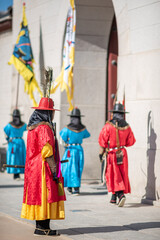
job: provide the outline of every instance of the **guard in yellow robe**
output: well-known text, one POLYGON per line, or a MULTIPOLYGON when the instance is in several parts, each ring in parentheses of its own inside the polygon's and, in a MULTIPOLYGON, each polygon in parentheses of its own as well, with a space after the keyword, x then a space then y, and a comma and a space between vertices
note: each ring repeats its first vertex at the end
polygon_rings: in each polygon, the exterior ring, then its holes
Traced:
POLYGON ((24 188, 23 204, 22 206, 21 217, 31 220, 36 220, 36 228, 33 234, 40 235, 59 235, 57 230, 50 230, 50 219, 54 220, 61 219, 65 218, 64 206, 64 202, 66 199, 64 191, 63 182, 60 166, 60 159, 59 159, 57 143, 53 132, 52 121, 54 117, 54 113, 56 109, 54 109, 54 101, 50 98, 41 98, 39 105, 33 113, 30 118, 28 126, 27 145, 27 149, 25 169, 24 188))

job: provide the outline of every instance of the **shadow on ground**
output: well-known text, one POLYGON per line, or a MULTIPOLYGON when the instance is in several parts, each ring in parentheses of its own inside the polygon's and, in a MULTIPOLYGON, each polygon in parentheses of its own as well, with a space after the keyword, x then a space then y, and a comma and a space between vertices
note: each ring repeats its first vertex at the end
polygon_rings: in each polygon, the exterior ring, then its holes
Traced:
POLYGON ((144 207, 148 207, 146 206, 151 207, 153 206, 149 204, 135 203, 126 203, 124 207, 127 208, 133 208, 144 207))
POLYGON ((15 185, 0 185, 0 188, 20 188, 24 186, 23 184, 17 185, 19 184, 15 185))
POLYGON ((160 222, 143 222, 141 223, 135 223, 127 225, 118 226, 114 226, 92 227, 76 228, 62 229, 58 231, 62 234, 71 235, 78 235, 82 234, 97 233, 113 232, 122 231, 127 231, 132 230, 136 231, 153 228, 160 228, 160 222))
POLYGON ((106 195, 109 193, 105 191, 103 192, 80 192, 80 196, 93 195, 106 195))

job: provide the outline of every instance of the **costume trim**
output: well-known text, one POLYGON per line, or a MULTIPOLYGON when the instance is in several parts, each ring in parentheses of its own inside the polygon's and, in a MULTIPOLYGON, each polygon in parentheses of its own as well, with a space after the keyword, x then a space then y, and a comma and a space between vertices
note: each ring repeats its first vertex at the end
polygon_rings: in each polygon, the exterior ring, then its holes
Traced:
POLYGON ((87 128, 84 128, 78 131, 79 130, 74 130, 70 128, 67 126, 65 127, 72 131, 78 133, 83 131, 87 128))
POLYGON ((53 131, 53 129, 52 125, 48 122, 47 122, 44 121, 40 122, 36 124, 35 124, 28 127, 27 125, 27 130, 32 130, 41 125, 48 125, 53 131))
MULTIPOLYGON (((124 130, 129 128, 131 126, 128 125, 124 127, 118 127, 119 130, 124 130)), ((117 128, 115 127, 117 126, 112 123, 108 121, 105 123, 108 123, 114 127, 117 128)))
POLYGON ((18 129, 22 127, 23 126, 24 126, 25 123, 21 124, 23 125, 17 126, 13 125, 14 124, 9 123, 11 126, 18 129))

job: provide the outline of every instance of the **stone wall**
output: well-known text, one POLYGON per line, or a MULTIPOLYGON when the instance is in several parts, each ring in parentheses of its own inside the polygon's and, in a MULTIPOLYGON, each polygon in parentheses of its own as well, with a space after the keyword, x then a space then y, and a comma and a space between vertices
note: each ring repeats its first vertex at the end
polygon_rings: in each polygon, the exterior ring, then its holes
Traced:
POLYGON ((1 48, 0 55, 0 99, 0 118, 1 116, 0 125, 0 134, 1 138, 0 143, 0 147, 4 147, 3 143, 6 143, 3 129, 7 122, 10 121, 11 115, 10 117, 11 109, 11 77, 12 77, 11 73, 11 68, 8 64, 8 62, 10 58, 10 54, 12 50, 12 32, 13 31, 10 30, 0 33, 0 44, 1 48))
POLYGON ((153 200, 158 199, 160 194, 160 179, 159 175, 160 167, 160 139, 159 135, 160 129, 159 122, 160 112, 159 114, 160 94, 160 83, 159 79, 160 73, 159 63, 160 59, 160 17, 159 13, 160 9, 160 2, 158 1, 145 0, 141 1, 122 0, 120 1, 114 0, 113 3, 114 4, 118 28, 119 48, 118 69, 119 95, 119 99, 122 99, 124 86, 125 87, 126 101, 126 109, 130 112, 126 117, 132 128, 135 134, 136 140, 136 144, 128 150, 129 158, 129 172, 132 189, 132 193, 137 195, 146 197, 153 200))

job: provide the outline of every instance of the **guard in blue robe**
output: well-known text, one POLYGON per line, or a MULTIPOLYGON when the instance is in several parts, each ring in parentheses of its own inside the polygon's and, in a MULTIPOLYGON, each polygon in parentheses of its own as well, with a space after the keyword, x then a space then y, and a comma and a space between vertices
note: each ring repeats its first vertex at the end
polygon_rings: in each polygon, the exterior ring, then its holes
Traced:
POLYGON ((62 174, 64 178, 64 187, 67 187, 67 190, 71 193, 75 194, 79 194, 79 190, 81 183, 81 177, 84 165, 84 154, 83 149, 81 145, 83 141, 84 138, 86 138, 90 137, 90 133, 88 132, 86 128, 81 122, 81 118, 82 116, 79 109, 78 108, 74 108, 69 116, 70 116, 71 120, 70 124, 69 124, 60 131, 60 135, 66 145, 65 146, 65 151, 62 160, 64 160, 68 159, 69 161, 65 163, 62 164, 62 174), (74 192, 73 190, 74 187, 74 192))
MULTIPOLYGON (((24 131, 26 131, 26 129, 27 125, 23 122, 21 120, 21 115, 19 110, 17 109, 15 109, 12 114, 13 120, 4 127, 4 131, 6 135, 6 140, 8 141, 7 156, 7 164, 12 165, 25 165, 26 154, 26 150, 24 140, 22 139, 24 131)), ((9 167, 5 170, 7 170, 7 173, 12 174, 14 179, 19 179, 20 177, 20 173, 24 174, 24 168, 15 168, 9 167)))

